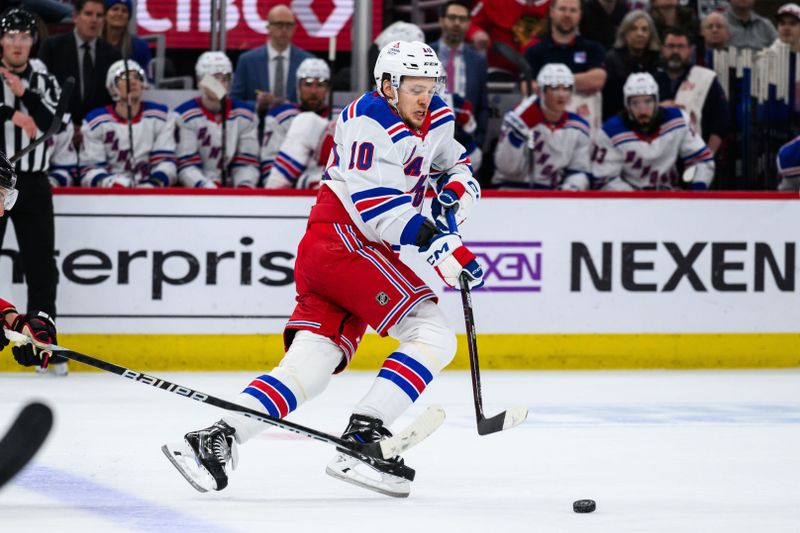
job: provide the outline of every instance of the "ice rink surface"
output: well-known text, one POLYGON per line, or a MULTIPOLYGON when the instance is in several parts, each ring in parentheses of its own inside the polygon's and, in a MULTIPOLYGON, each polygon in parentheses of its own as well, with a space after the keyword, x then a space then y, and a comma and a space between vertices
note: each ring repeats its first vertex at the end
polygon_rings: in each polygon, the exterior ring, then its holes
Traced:
MULTIPOLYGON (((207 426, 222 415, 219 410, 104 373, 75 373, 64 379, 22 374, 0 374, 0 432, 4 430, 28 400, 41 399, 55 409, 56 425, 41 452, 21 475, 0 491, 0 532, 289 532, 567 532, 793 532, 800 532, 800 371, 661 372, 484 372, 483 381, 488 415, 519 403, 530 407, 528 421, 511 431, 479 438, 476 433, 469 375, 448 371, 435 380, 409 414, 418 414, 429 404, 441 403, 449 416, 439 431, 406 455, 406 462, 418 471, 409 499, 393 499, 329 478, 323 470, 334 453, 332 447, 272 428, 240 448, 240 465, 224 492, 200 494, 188 485, 158 449, 165 442, 179 440, 186 431, 207 426), (572 501, 585 498, 597 500, 597 512, 581 515, 572 512, 572 501)), ((337 435, 345 427, 351 406, 360 399, 374 376, 370 373, 347 373, 335 377, 325 395, 302 407, 291 419, 337 435)), ((164 377, 214 395, 231 398, 254 376, 249 373, 164 373, 164 377)), ((405 416, 394 427, 400 427, 412 419, 405 416)))

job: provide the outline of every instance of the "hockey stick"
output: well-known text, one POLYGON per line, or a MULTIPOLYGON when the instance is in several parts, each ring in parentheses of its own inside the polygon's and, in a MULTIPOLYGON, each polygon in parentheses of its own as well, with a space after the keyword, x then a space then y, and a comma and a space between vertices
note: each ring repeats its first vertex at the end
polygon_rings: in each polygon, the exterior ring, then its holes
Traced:
MULTIPOLYGON (((317 440, 335 445, 340 451, 367 461, 378 470, 383 469, 373 459, 388 459, 396 456, 418 444, 434 432, 444 420, 445 413, 441 406, 435 405, 430 407, 411 424, 390 438, 374 443, 356 443, 289 421, 277 418, 187 387, 62 347, 35 342, 34 344, 41 349, 56 352, 65 358, 103 370, 142 384, 147 385, 232 412, 238 413, 261 422, 317 440)), ((5 336, 14 344, 23 344, 33 342, 31 338, 15 331, 5 329, 5 336)), ((406 474, 413 480, 413 470, 407 467, 403 467, 411 472, 406 474)), ((396 471, 394 475, 404 475, 396 471)))
POLYGON ((34 402, 24 407, 6 434, 0 442, 0 487, 15 476, 32 458, 38 451, 51 430, 53 419, 52 411, 46 405, 34 402))
POLYGON ((136 173, 135 166, 134 149, 132 125, 132 110, 129 73, 128 58, 127 55, 124 59, 126 95, 126 101, 127 127, 129 143, 128 158, 128 163, 134 183, 136 182, 136 173))
MULTIPOLYGON (((460 289, 462 301, 468 345, 474 403, 476 415, 477 429, 479 435, 485 435, 513 428, 523 422, 527 418, 528 408, 520 406, 513 407, 487 419, 483 410, 482 390, 481 385, 476 333, 471 295, 469 284, 469 278, 465 272, 459 276, 460 289)), ((447 219, 449 227, 452 233, 457 233, 457 224, 454 209, 446 209, 447 219)))
POLYGON ((70 76, 66 79, 59 99, 55 108, 53 121, 47 131, 40 137, 32 141, 24 148, 12 156, 9 160, 12 165, 33 151, 43 143, 47 141, 61 129, 62 125, 63 116, 66 111, 75 82, 74 78, 70 76))

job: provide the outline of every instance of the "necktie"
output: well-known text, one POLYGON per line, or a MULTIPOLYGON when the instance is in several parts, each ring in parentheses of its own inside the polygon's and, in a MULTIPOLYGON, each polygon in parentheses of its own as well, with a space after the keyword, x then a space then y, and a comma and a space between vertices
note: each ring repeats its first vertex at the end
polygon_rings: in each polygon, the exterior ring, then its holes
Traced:
POLYGON ((94 65, 91 53, 91 47, 87 41, 80 46, 83 50, 82 67, 82 99, 85 101, 90 98, 94 84, 93 78, 94 76, 94 65))
POLYGON ((448 92, 452 94, 455 92, 454 89, 456 84, 455 75, 455 67, 454 63, 455 61, 456 49, 450 49, 449 51, 447 64, 446 65, 447 87, 448 92))
POLYGON ((285 97, 284 84, 285 86, 284 62, 285 58, 281 55, 278 55, 275 59, 276 63, 275 74, 275 78, 273 86, 273 94, 276 98, 281 99, 285 97))

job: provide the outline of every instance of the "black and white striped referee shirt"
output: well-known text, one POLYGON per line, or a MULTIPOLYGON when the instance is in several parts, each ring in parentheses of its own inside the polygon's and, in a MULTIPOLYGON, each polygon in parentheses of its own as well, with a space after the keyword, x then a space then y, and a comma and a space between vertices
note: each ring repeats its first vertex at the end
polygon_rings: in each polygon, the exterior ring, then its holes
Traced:
MULTIPOLYGON (((21 98, 17 98, 6 83, 2 83, 2 100, 0 104, 0 120, 2 124, 0 131, 0 147, 10 158, 29 144, 31 140, 23 129, 12 123, 11 119, 15 111, 19 111, 32 117, 37 127, 36 139, 48 130, 54 118, 54 113, 61 90, 56 78, 50 74, 36 71, 28 64, 24 72, 16 72, 27 89, 21 98)), ((49 167, 48 143, 43 143, 31 153, 16 163, 16 172, 34 172, 47 171, 49 167)))

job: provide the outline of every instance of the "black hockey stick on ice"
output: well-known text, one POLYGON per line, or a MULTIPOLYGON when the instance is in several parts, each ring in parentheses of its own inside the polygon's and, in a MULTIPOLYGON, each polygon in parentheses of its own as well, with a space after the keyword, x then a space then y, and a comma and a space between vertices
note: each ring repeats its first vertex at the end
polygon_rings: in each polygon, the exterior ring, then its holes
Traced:
MULTIPOLYGON (((231 412, 235 412, 267 424, 336 446, 338 450, 368 462, 378 470, 385 470, 375 460, 392 458, 415 446, 434 432, 444 420, 445 413, 441 406, 434 405, 430 407, 412 423, 392 437, 376 443, 356 443, 289 421, 271 416, 260 412, 160 378, 136 371, 56 345, 37 343, 40 349, 55 352, 64 357, 117 375, 130 380, 220 408, 231 412)), ((31 338, 17 332, 5 329, 5 335, 12 343, 21 344, 32 342, 31 338)), ((415 471, 407 466, 392 466, 392 474, 413 480, 415 471)))
POLYGON ((46 132, 38 138, 33 140, 24 148, 10 157, 9 161, 12 165, 33 151, 43 143, 47 141, 60 130, 62 126, 63 117, 69 104, 72 91, 76 80, 71 76, 66 79, 62 89, 61 94, 56 106, 52 123, 46 132))
MULTIPOLYGON (((520 406, 513 407, 490 418, 486 418, 483 408, 482 392, 480 376, 480 367, 478 357, 477 338, 475 326, 469 278, 467 274, 462 272, 459 279, 468 345, 470 368, 478 435, 486 435, 515 427, 526 419, 528 412, 528 408, 520 406)), ((451 233, 457 233, 457 225, 453 209, 446 209, 446 216, 451 233)))
POLYGON ((34 402, 24 407, 4 437, 0 441, 0 487, 14 477, 32 458, 38 451, 51 430, 53 419, 52 411, 46 405, 34 402))

